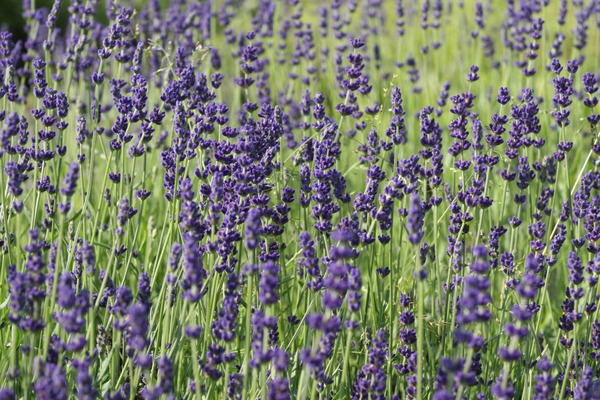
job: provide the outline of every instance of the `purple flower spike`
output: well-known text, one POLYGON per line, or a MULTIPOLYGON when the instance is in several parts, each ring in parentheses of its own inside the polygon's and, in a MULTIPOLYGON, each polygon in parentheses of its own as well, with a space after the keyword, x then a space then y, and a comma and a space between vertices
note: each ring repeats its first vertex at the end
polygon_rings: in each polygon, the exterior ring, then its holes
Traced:
POLYGON ((418 244, 421 240, 424 234, 423 228, 424 224, 425 212, 422 205, 421 197, 415 192, 412 192, 410 200, 410 205, 406 222, 406 227, 409 233, 408 239, 410 243, 414 245, 418 244))

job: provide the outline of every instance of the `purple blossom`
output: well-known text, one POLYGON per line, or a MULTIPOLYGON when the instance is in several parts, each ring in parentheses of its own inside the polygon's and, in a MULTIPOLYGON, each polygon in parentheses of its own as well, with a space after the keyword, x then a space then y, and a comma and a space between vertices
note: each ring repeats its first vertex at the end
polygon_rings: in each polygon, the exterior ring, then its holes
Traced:
POLYGON ((406 226, 409 233, 409 240, 413 245, 418 244, 421 240, 424 234, 423 227, 424 226, 425 212, 423 208, 421 197, 416 193, 412 193, 410 200, 410 206, 408 212, 408 216, 406 222, 406 226))

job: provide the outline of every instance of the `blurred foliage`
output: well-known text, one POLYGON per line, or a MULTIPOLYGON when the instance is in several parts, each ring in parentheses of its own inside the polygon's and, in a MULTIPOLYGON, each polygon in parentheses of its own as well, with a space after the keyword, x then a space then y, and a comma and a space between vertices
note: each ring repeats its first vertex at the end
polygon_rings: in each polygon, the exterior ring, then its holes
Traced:
MULTIPOLYGON (((12 32, 15 32, 21 30, 24 22, 22 16, 22 0, 3 0, 4 6, 2 12, 0 15, 0 26, 2 29, 6 29, 12 32)), ((44 2, 50 3, 50 0, 45 0, 44 2)))
MULTIPOLYGON (((0 14, 0 29, 12 32, 19 38, 25 38, 24 27, 24 18, 22 17, 23 7, 23 0, 1 0, 2 6, 2 11, 0 14)), ((71 0, 62 0, 57 23, 57 27, 64 28, 68 23, 69 14, 68 9, 71 0)), ((108 19, 106 15, 106 0, 99 0, 96 20, 104 24, 108 24, 108 19)), ((30 0, 35 2, 36 9, 43 8, 50 10, 55 0, 30 0)), ((141 8, 148 0, 133 0, 120 2, 113 0, 113 2, 131 4, 136 8, 141 8)), ((159 2, 163 8, 168 7, 170 0, 160 0, 159 2)))
MULTIPOLYGON (((7 30, 11 32, 19 39, 25 39, 26 37, 24 30, 25 21, 22 15, 23 11, 23 0, 0 0, 2 7, 2 12, 0 12, 0 30, 7 30)), ((69 17, 68 7, 71 2, 70 0, 62 0, 57 22, 57 26, 63 30, 67 25, 69 17)), ((104 24, 108 24, 108 19, 106 13, 106 0, 99 0, 97 9, 96 20, 104 24)), ((36 9, 45 8, 49 11, 52 7, 55 0, 29 0, 35 3, 36 9)), ((147 4, 147 0, 131 0, 125 1, 113 0, 114 3, 126 4, 131 5, 138 9, 147 4)), ((158 0, 162 8, 166 8, 170 5, 170 0, 158 0)))
MULTIPOLYGON (((6 29, 20 36, 23 35, 24 20, 22 16, 22 12, 23 0, 2 0, 2 11, 0 14, 0 29, 6 29)), ((63 29, 68 23, 68 7, 71 0, 62 0, 57 25, 63 29)), ((106 4, 106 0, 99 0, 98 5, 97 21, 104 23, 108 22, 105 10, 106 4)), ((37 9, 44 7, 50 10, 55 0, 29 0, 34 1, 37 9)), ((123 1, 113 0, 113 2, 131 4, 136 8, 141 8, 148 0, 135 0, 123 1)), ((161 7, 166 8, 170 5, 170 0, 159 0, 161 7)))
MULTIPOLYGON (((22 15, 23 11, 23 0, 2 0, 6 5, 0 14, 0 29, 10 31, 18 38, 25 38, 24 25, 24 19, 22 15)), ((63 28, 67 25, 69 16, 68 7, 70 0, 62 0, 57 21, 57 26, 63 28)), ((45 8, 49 11, 52 7, 55 0, 35 0, 35 5, 36 9, 45 8)), ((99 11, 98 16, 100 21, 106 21, 106 18, 104 10, 104 0, 99 0, 99 11)))

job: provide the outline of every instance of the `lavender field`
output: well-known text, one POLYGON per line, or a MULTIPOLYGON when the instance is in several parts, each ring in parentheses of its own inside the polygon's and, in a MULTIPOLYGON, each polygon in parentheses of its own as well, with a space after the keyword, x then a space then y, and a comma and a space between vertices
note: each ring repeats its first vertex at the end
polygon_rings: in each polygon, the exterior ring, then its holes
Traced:
POLYGON ((23 1, 26 38, 0 30, 0 399, 492 399, 600 399, 600 60, 600 0, 327 0, 274 0, 138 1, 56 0, 51 9, 36 7, 35 0, 23 1), (68 10, 68 25, 56 24, 59 10, 68 10))

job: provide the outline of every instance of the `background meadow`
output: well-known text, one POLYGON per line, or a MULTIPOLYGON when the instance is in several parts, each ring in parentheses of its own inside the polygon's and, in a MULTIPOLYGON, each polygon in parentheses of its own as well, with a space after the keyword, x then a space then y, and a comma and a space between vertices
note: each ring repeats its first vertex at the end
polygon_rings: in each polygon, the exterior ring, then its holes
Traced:
POLYGON ((600 75, 600 4, 599 0, 539 1, 362 1, 236 0, 149 2, 56 1, 43 7, 33 1, 23 1, 23 33, 0 32, 0 168, 0 399, 174 399, 461 398, 600 399, 600 323, 598 319, 600 260, 600 160, 598 86, 600 75))

